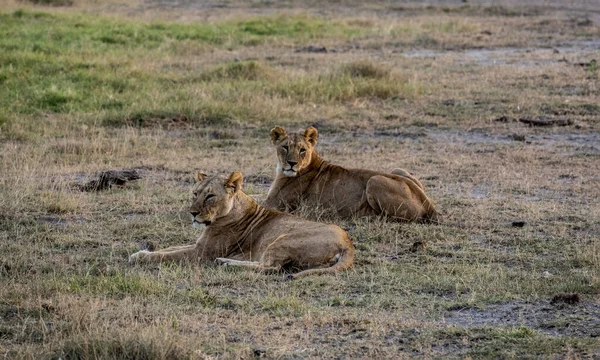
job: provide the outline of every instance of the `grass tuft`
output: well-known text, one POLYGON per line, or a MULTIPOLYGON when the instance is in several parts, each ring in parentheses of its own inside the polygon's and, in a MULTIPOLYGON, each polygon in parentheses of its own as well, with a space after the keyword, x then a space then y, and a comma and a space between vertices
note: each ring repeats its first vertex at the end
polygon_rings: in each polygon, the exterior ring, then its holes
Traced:
POLYGON ((112 358, 127 359, 146 359, 150 360, 175 359, 185 359, 190 358, 190 352, 176 343, 176 340, 171 337, 163 339, 141 339, 131 335, 127 336, 119 335, 119 336, 96 338, 84 337, 73 339, 67 342, 49 358, 56 359, 71 359, 75 360, 94 359, 108 359, 112 358))
POLYGON ((77 294, 107 294, 115 296, 121 296, 125 295, 136 296, 146 296, 167 294, 168 289, 164 284, 156 280, 140 275, 132 275, 124 274, 119 272, 108 276, 102 275, 98 276, 88 275, 74 277, 70 280, 69 287, 70 291, 77 294))
POLYGON ((270 91, 280 96, 293 99, 301 103, 311 102, 316 103, 350 102, 360 98, 375 98, 383 100, 390 99, 413 99, 418 97, 423 91, 422 85, 404 80, 396 76, 384 78, 370 76, 379 76, 380 72, 374 73, 367 69, 363 72, 349 72, 347 66, 342 66, 341 70, 331 74, 314 77, 300 77, 287 82, 277 83, 270 91))
POLYGON ((47 213, 56 214, 60 214, 75 213, 81 209, 83 199, 80 194, 64 191, 43 191, 38 194, 38 201, 41 206, 47 213))
POLYGON ((369 61, 362 60, 343 65, 341 68, 341 73, 346 74, 351 77, 358 78, 383 79, 391 76, 391 69, 373 63, 369 61))
POLYGON ((245 61, 241 62, 235 62, 219 66, 212 70, 200 76, 200 79, 206 81, 235 80, 251 81, 262 80, 271 80, 276 77, 277 73, 274 69, 262 63, 255 61, 245 61))

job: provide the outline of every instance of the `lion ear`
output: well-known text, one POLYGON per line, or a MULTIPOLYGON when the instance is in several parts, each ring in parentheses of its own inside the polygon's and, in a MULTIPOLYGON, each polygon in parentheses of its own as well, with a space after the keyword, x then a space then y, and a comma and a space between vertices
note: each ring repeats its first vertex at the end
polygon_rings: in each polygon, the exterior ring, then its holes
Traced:
POLYGON ((318 140, 318 130, 312 126, 306 129, 304 135, 307 140, 311 145, 315 146, 318 140))
POLYGON ((283 140, 287 135, 285 129, 279 126, 277 126, 270 130, 270 135, 273 145, 277 144, 283 140))
POLYGON ((194 176, 194 180, 198 183, 203 181, 207 176, 208 175, 201 171, 198 171, 194 176))
POLYGON ((227 189, 232 189, 234 193, 236 193, 241 190, 242 186, 243 180, 242 174, 239 172, 233 172, 228 179, 224 185, 227 189))

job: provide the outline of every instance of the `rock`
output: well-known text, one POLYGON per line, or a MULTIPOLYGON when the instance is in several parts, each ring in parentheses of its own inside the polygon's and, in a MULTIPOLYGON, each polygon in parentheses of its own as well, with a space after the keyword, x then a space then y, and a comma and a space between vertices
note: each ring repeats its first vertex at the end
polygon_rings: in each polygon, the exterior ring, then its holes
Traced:
POLYGON ((505 123, 512 122, 516 121, 516 119, 512 117, 506 116, 502 116, 500 117, 495 119, 492 121, 505 123))
POLYGON ((259 357, 257 358, 265 357, 266 353, 266 350, 262 349, 255 348, 257 349, 253 349, 253 353, 254 357, 259 357))
POLYGON ((516 118, 508 116, 502 116, 492 121, 504 123, 515 122, 520 122, 532 126, 542 127, 559 126, 565 126, 572 125, 573 121, 569 119, 553 119, 548 117, 542 116, 535 118, 526 118, 528 117, 520 118, 516 118))
POLYGON ((443 105, 448 106, 455 106, 457 105, 457 101, 453 99, 447 99, 442 102, 443 105))
POLYGON ((519 118, 518 120, 519 122, 527 124, 531 126, 545 127, 554 126, 567 126, 573 124, 572 120, 566 119, 554 119, 542 116, 534 119, 528 118, 519 118))
POLYGON ((309 45, 296 50, 295 52, 300 53, 298 52, 317 53, 327 53, 330 51, 325 47, 321 47, 310 45, 309 45))
POLYGON ((83 191, 100 191, 104 190, 109 189, 114 185, 121 186, 125 185, 127 182, 140 179, 141 177, 137 170, 133 169, 128 170, 112 170, 104 171, 99 173, 96 179, 91 180, 84 184, 75 184, 83 191))
POLYGON ((144 241, 141 245, 141 249, 147 250, 152 252, 155 251, 156 251, 157 247, 155 243, 152 241, 144 241))
POLYGON ((560 304, 567 304, 572 305, 580 302, 580 298, 579 294, 575 293, 565 293, 563 294, 558 294, 553 297, 551 301, 551 304, 555 305, 560 304))
POLYGON ((410 249, 411 252, 421 252, 426 250, 427 248, 427 242, 425 241, 417 241, 413 243, 410 249))

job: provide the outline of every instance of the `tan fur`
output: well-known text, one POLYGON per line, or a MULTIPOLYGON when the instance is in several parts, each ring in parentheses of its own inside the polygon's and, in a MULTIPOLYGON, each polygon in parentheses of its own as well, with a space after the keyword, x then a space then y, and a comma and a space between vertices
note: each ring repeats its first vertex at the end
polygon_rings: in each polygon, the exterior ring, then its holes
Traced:
POLYGON ((348 169, 331 164, 320 157, 315 148, 318 138, 318 131, 311 126, 302 133, 287 134, 284 128, 276 127, 270 131, 271 140, 277 151, 278 161, 276 177, 263 206, 281 210, 293 210, 301 203, 335 209, 342 217, 380 215, 384 214, 398 221, 431 221, 438 222, 440 217, 432 202, 425 193, 421 182, 405 170, 396 169, 389 173, 360 169, 348 169))
POLYGON ((332 273, 352 267, 354 257, 354 248, 346 233, 337 226, 311 222, 290 214, 264 208, 241 190, 243 181, 241 173, 235 171, 229 178, 209 177, 202 173, 196 175, 197 184, 194 193, 194 199, 190 209, 195 224, 203 223, 207 226, 195 245, 173 247, 154 252, 140 251, 130 256, 130 262, 152 262, 194 260, 198 259, 213 260, 220 264, 228 266, 239 266, 265 272, 278 272, 285 266, 308 269, 287 277, 294 278, 315 274, 332 273))

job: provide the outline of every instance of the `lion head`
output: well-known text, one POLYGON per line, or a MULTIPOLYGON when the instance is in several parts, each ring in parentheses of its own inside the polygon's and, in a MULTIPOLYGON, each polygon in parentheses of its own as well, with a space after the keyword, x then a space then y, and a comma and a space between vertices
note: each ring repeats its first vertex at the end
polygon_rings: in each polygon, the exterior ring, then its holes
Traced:
POLYGON ((202 172, 198 172, 195 177, 196 183, 194 190, 192 204, 189 210, 193 218, 192 225, 200 228, 204 225, 209 225, 216 220, 229 214, 233 207, 234 195, 241 190, 243 180, 241 172, 234 172, 227 178, 216 176, 209 177, 202 172))
POLYGON ((302 133, 297 133, 287 134, 285 130, 281 127, 277 126, 270 131, 270 135, 273 144, 276 148, 279 161, 278 166, 286 177, 294 177, 310 164, 315 152, 314 148, 318 139, 318 133, 317 129, 311 126, 302 133))

